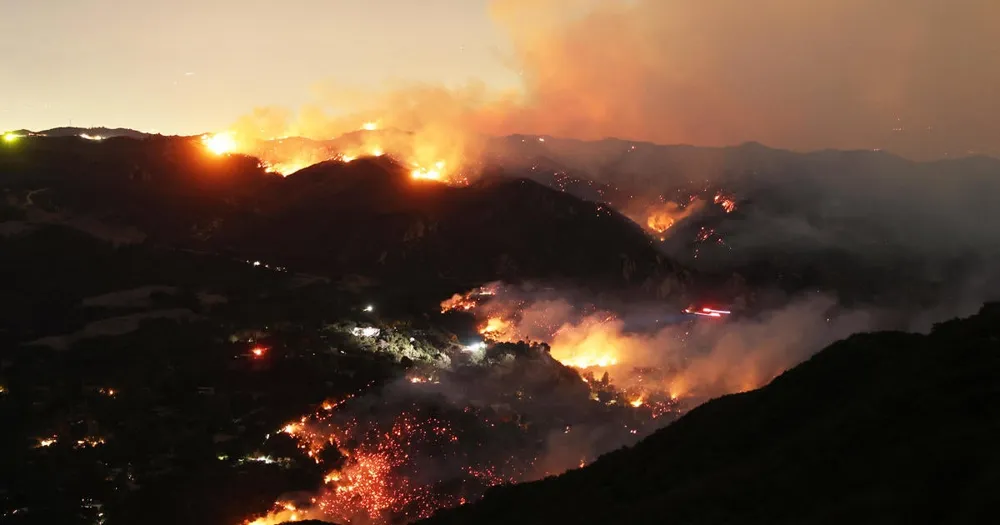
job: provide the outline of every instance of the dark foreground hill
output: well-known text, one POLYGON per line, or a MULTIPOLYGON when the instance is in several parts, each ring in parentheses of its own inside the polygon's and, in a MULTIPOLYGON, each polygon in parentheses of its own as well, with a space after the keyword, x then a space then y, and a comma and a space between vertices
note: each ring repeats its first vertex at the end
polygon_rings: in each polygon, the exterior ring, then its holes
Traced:
POLYGON ((704 405, 630 449, 610 453, 588 467, 534 483, 496 489, 479 503, 444 512, 424 524, 638 523, 718 524, 727 523, 983 523, 995 521, 995 497, 1000 489, 1000 450, 996 446, 1000 421, 1000 305, 992 303, 975 316, 938 325, 931 335, 880 333, 857 335, 835 344, 756 391, 726 396, 704 405))
POLYGON ((491 278, 514 280, 525 277, 571 277, 620 283, 640 283, 653 277, 677 274, 679 270, 659 256, 646 235, 629 220, 608 207, 575 198, 527 180, 503 178, 481 180, 469 187, 452 187, 433 182, 413 180, 404 168, 387 159, 360 159, 348 164, 332 161, 310 167, 273 184, 255 214, 224 234, 224 243, 241 253, 250 253, 275 263, 314 271, 359 272, 388 279, 397 278, 469 282, 491 278))
POLYGON ((28 221, 69 222, 75 217, 140 231, 148 243, 220 253, 335 277, 356 273, 382 282, 445 283, 450 294, 454 287, 501 278, 510 280, 559 277, 614 284, 659 286, 662 280, 678 276, 679 268, 666 262, 636 225, 607 206, 585 201, 525 180, 485 180, 466 188, 412 180, 407 171, 387 158, 322 163, 285 178, 265 172, 255 159, 240 156, 214 157, 194 139, 153 137, 143 140, 116 138, 95 142, 72 137, 56 138, 28 137, 0 151, 0 187, 4 188, 7 205, 28 221))

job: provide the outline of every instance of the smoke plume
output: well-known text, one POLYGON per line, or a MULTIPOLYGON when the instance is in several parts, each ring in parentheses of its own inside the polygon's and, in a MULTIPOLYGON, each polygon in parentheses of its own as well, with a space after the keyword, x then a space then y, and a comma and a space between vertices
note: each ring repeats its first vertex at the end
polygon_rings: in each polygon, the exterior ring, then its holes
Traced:
POLYGON ((240 121, 238 127, 265 138, 292 135, 327 139, 355 129, 364 121, 379 120, 390 126, 452 138, 491 134, 532 133, 584 139, 611 137, 667 143, 730 145, 752 140, 795 150, 883 148, 915 158, 955 157, 974 152, 1000 155, 1000 101, 992 92, 1000 82, 1000 44, 997 38, 1000 4, 983 0, 885 0, 877 3, 861 0, 818 0, 804 4, 796 0, 686 2, 677 0, 492 0, 491 15, 509 36, 511 52, 506 65, 520 74, 524 84, 515 92, 497 92, 476 81, 460 89, 423 85, 389 85, 379 93, 325 86, 315 89, 315 103, 296 112, 275 108, 260 109, 240 121))
POLYGON ((723 145, 754 141, 791 149, 852 148, 884 148, 915 157, 957 156, 972 151, 997 154, 998 150, 1000 101, 989 93, 1000 81, 1000 44, 995 37, 1000 17, 1000 4, 983 0, 940 2, 933 0, 818 0, 806 4, 795 0, 686 2, 678 0, 498 0, 493 3, 493 16, 511 34, 517 67, 523 72, 525 87, 522 106, 504 114, 503 128, 587 139, 615 137, 664 143, 723 145))

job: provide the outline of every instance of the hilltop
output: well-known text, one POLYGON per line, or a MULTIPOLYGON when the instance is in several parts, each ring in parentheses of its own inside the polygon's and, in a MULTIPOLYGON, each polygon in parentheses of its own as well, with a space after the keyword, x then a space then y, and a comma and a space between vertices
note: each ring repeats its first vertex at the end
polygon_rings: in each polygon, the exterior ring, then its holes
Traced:
POLYGON ((81 218, 140 232, 146 242, 233 255, 329 276, 356 274, 384 281, 447 285, 448 291, 495 279, 512 280, 555 277, 607 283, 616 286, 656 285, 663 279, 686 279, 683 270, 659 254, 639 227, 608 206, 579 199, 528 180, 505 178, 484 179, 466 188, 412 180, 406 170, 388 158, 362 158, 348 164, 335 161, 322 162, 286 178, 266 172, 255 158, 236 155, 215 158, 191 138, 151 137, 144 140, 113 138, 94 142, 71 137, 28 137, 0 154, 0 170, 9 206, 36 218, 38 213, 57 214, 64 222, 81 218))
POLYGON ((1000 353, 1000 304, 990 304, 973 317, 939 324, 930 335, 878 333, 856 335, 837 343, 756 391, 725 396, 703 405, 633 447, 609 453, 590 466, 537 482, 495 489, 479 502, 447 511, 423 522, 429 525, 525 523, 772 523, 971 523, 991 521, 994 495, 1000 487, 1000 456, 993 441, 1000 430, 1000 414, 994 408, 1000 400, 1000 353))

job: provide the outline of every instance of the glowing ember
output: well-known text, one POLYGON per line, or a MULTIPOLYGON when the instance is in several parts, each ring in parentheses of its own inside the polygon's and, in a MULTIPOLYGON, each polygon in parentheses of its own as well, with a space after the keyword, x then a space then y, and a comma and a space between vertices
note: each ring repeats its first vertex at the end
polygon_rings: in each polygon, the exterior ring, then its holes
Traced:
POLYGON ((37 441, 37 448, 46 448, 51 446, 57 443, 58 439, 55 435, 50 437, 40 438, 37 441))
POLYGON ((108 388, 104 387, 106 388, 99 388, 98 392, 108 397, 115 397, 118 393, 118 391, 113 388, 108 388))
POLYGON ((640 397, 631 401, 630 400, 630 405, 635 408, 641 407, 644 403, 644 398, 640 397))
POLYGON ((258 347, 254 347, 251 351, 254 357, 260 357, 264 356, 267 351, 266 347, 256 346, 258 347))
POLYGON ((232 133, 225 132, 212 135, 206 135, 202 137, 202 142, 209 151, 216 155, 223 155, 236 151, 238 146, 236 141, 232 133))
POLYGON ((717 193, 712 201, 722 207, 726 213, 732 213, 736 208, 736 202, 732 198, 728 197, 721 193, 717 193))
POLYGON ((102 141, 106 137, 93 135, 86 134, 84 133, 85 134, 80 134, 79 137, 84 139, 86 140, 97 141, 102 141))
POLYGON ((89 436, 77 441, 74 448, 94 448, 99 446, 105 444, 104 438, 97 436, 89 436))

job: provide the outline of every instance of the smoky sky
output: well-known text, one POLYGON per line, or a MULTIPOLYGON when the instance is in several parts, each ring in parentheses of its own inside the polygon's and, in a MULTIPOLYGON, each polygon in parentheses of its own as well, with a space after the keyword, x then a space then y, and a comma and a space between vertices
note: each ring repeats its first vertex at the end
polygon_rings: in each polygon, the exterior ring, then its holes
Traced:
POLYGON ((588 139, 612 137, 668 143, 727 145, 751 141, 798 150, 884 148, 916 159, 1000 152, 1000 101, 994 92, 1000 81, 1000 3, 987 0, 766 0, 750 2, 739 0, 496 0, 492 5, 492 17, 508 31, 514 47, 510 62, 526 83, 522 100, 490 115, 495 129, 588 139))

